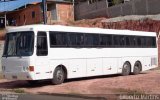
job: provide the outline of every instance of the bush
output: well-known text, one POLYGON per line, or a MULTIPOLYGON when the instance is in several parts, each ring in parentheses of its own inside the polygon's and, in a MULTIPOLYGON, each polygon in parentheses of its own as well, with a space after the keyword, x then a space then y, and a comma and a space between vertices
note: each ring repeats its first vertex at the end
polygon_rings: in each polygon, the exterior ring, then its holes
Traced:
POLYGON ((119 4, 123 2, 123 0, 112 0, 112 4, 115 5, 119 4))

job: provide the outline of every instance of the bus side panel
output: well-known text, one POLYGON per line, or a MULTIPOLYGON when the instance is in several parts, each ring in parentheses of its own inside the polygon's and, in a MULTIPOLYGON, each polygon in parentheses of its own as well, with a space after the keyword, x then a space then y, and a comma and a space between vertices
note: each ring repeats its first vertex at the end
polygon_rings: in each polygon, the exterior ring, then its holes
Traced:
POLYGON ((119 60, 122 58, 103 58, 103 74, 105 75, 112 74, 116 74, 118 70, 119 62, 119 60))
POLYGON ((53 74, 55 69, 55 68, 59 66, 59 65, 63 65, 67 70, 67 78, 72 78, 85 77, 86 75, 86 59, 67 59, 69 60, 65 59, 61 59, 57 60, 52 59, 51 61, 50 59, 50 66, 51 66, 53 70, 53 74))
POLYGON ((142 62, 142 71, 144 71, 157 67, 157 59, 156 57, 143 57, 145 58, 141 58, 143 59, 142 62), (156 60, 156 61, 152 61, 155 60, 156 60))
POLYGON ((87 75, 86 64, 86 59, 69 59, 71 60, 66 60, 66 63, 69 63, 69 66, 67 66, 68 72, 68 78, 72 78, 85 77, 87 75))
POLYGON ((102 75, 102 58, 95 58, 91 59, 87 59, 87 76, 93 76, 102 75))

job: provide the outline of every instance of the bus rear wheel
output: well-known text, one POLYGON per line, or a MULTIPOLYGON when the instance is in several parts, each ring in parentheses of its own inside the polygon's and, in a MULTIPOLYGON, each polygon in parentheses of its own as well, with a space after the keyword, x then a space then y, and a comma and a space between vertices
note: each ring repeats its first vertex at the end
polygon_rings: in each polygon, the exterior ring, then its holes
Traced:
POLYGON ((130 72, 131 68, 130 63, 129 62, 125 62, 122 69, 122 75, 124 76, 129 75, 131 71, 130 72))
POLYGON ((57 67, 54 72, 52 82, 52 84, 56 85, 61 84, 63 83, 65 78, 65 74, 63 68, 61 67, 57 67))
POLYGON ((139 74, 141 72, 141 68, 142 68, 141 64, 138 60, 136 63, 135 61, 133 72, 134 76, 135 75, 139 74))

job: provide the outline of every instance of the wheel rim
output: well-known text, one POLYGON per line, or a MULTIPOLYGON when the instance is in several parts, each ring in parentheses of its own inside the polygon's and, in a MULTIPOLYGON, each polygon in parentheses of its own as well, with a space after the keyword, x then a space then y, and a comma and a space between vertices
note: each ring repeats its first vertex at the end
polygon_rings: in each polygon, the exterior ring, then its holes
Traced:
POLYGON ((134 69, 135 73, 139 73, 140 71, 140 65, 141 67, 140 63, 136 63, 134 69))
POLYGON ((60 70, 58 70, 56 76, 57 76, 57 80, 60 81, 64 80, 63 79, 63 72, 60 70))
POLYGON ((138 72, 139 72, 139 67, 137 66, 135 66, 135 71, 138 72))
POLYGON ((130 73, 129 72, 128 68, 129 70, 129 65, 127 64, 124 65, 124 70, 122 70, 126 73, 130 73))

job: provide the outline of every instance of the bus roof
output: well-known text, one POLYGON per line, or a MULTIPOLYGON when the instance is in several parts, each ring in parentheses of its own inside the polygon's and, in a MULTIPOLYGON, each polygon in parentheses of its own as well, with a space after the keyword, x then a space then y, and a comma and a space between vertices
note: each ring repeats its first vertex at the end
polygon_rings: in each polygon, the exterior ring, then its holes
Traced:
POLYGON ((71 26, 55 25, 41 25, 35 24, 37 25, 29 25, 16 27, 12 28, 8 28, 7 31, 7 33, 13 32, 24 31, 55 31, 70 32, 86 33, 91 33, 95 34, 93 33, 109 34, 113 34, 126 35, 130 35, 145 36, 156 36, 156 33, 154 32, 150 32, 138 31, 124 30, 110 29, 94 28, 79 27, 71 26))

